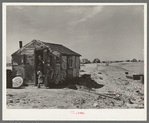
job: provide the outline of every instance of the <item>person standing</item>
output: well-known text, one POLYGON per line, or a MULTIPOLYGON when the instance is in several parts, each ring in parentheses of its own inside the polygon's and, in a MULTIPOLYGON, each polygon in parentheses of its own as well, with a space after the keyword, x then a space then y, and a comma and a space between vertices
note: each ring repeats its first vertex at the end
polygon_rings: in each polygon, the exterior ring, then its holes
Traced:
POLYGON ((44 65, 43 67, 44 63, 44 60, 43 62, 42 58, 40 54, 38 57, 38 68, 39 70, 40 68, 43 73, 43 69, 44 65))
POLYGON ((38 72, 37 70, 38 80, 38 84, 37 88, 40 88, 40 84, 43 83, 43 77, 44 77, 43 73, 44 61, 43 62, 42 58, 40 54, 38 57, 38 67, 37 68, 38 72))
POLYGON ((40 69, 37 71, 38 79, 38 83, 37 88, 40 88, 40 84, 43 83, 43 75, 40 69))

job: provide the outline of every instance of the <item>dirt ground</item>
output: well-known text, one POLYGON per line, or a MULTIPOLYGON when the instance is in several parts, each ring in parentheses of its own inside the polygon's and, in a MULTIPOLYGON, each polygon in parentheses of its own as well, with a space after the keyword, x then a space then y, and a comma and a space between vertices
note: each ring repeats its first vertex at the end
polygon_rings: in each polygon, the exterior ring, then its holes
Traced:
POLYGON ((106 65, 102 63, 92 64, 86 64, 81 66, 80 75, 80 76, 84 74, 90 74, 91 76, 91 81, 93 81, 97 84, 88 91, 87 89, 80 89, 81 86, 77 85, 76 84, 76 89, 69 88, 69 86, 60 88, 56 88, 48 89, 43 88, 37 89, 37 87, 31 86, 26 87, 19 89, 7 89, 7 108, 12 109, 33 109, 31 108, 40 109, 94 109, 98 108, 105 109, 111 108, 112 109, 127 109, 132 108, 130 109, 139 108, 144 108, 144 84, 140 81, 142 80, 134 80, 131 78, 133 74, 144 74, 144 64, 143 62, 139 62, 137 63, 112 63, 107 66, 106 65), (127 78, 125 72, 128 72, 127 78), (96 85, 101 85, 99 86, 96 85))

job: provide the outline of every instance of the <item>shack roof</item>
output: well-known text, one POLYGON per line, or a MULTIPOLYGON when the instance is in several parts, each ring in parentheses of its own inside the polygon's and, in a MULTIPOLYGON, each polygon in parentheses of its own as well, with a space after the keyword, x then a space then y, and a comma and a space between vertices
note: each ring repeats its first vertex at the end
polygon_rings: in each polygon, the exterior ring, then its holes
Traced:
POLYGON ((64 46, 60 44, 57 44, 45 42, 38 40, 32 40, 31 42, 25 45, 21 48, 12 54, 12 56, 15 55, 19 54, 19 53, 28 47, 33 43, 35 43, 35 42, 40 44, 41 45, 49 48, 53 51, 57 51, 62 54, 65 55, 70 55, 81 56, 81 55, 75 52, 64 46))

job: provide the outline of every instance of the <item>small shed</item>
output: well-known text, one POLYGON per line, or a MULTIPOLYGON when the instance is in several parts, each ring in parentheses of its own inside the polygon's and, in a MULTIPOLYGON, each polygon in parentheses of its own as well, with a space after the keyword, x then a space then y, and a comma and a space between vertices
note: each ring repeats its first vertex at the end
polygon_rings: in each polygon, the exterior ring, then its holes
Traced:
POLYGON ((137 58, 136 60, 135 58, 130 61, 132 62, 137 62, 137 58))
POLYGON ((96 57, 93 61, 93 63, 100 63, 100 60, 97 58, 96 57))
POLYGON ((37 85, 38 81, 37 72, 38 58, 39 54, 42 58, 42 59, 44 62, 42 69, 44 75, 44 79, 43 84, 47 87, 52 83, 58 84, 63 82, 64 81, 68 78, 70 78, 79 77, 80 63, 80 57, 81 55, 75 52, 60 44, 55 44, 51 43, 43 42, 39 40, 32 40, 31 42, 22 47, 22 41, 18 42, 20 43, 20 49, 15 52, 11 55, 12 57, 12 77, 19 75, 23 78, 25 84, 32 85, 37 85))
POLYGON ((87 59, 85 58, 81 60, 82 65, 83 64, 87 64, 91 62, 87 59))

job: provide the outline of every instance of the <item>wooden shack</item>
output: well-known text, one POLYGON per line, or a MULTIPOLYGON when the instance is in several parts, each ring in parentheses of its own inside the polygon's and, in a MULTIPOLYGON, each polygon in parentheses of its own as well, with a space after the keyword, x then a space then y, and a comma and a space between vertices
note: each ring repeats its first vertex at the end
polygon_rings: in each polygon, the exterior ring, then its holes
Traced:
POLYGON ((75 52, 60 44, 56 44, 44 42, 37 40, 32 40, 31 42, 22 47, 22 41, 18 42, 20 43, 20 49, 15 52, 11 55, 12 57, 12 77, 18 76, 18 75, 22 77, 24 81, 25 84, 32 85, 37 85, 38 81, 37 73, 38 55, 42 56, 44 62, 43 67, 44 80, 43 83, 46 87, 50 86, 51 83, 53 83, 57 84, 62 83, 68 78, 72 78, 77 77, 79 76, 80 64, 80 57, 81 55, 75 52))

